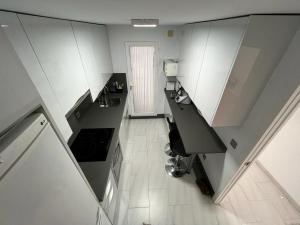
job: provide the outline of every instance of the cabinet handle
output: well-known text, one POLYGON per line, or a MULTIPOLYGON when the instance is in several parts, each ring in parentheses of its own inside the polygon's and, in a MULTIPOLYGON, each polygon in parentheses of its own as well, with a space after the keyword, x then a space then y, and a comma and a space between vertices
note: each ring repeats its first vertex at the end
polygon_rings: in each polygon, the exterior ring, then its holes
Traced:
POLYGON ((99 205, 97 209, 96 220, 96 225, 99 225, 99 205))
POLYGON ((99 214, 98 225, 101 225, 102 223, 101 213, 99 211, 99 214))

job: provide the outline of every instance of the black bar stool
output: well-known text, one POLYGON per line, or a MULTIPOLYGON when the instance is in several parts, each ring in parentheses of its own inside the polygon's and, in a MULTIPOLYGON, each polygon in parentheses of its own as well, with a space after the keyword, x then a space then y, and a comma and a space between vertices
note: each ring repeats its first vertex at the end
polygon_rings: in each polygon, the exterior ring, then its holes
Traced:
POLYGON ((190 154, 186 154, 180 135, 179 138, 175 139, 170 139, 170 143, 171 151, 175 154, 176 154, 175 158, 172 158, 167 162, 171 164, 166 164, 165 167, 166 172, 171 176, 176 177, 181 177, 185 174, 189 172, 189 168, 185 163, 183 159, 191 156, 190 154))
POLYGON ((172 141, 170 140, 175 140, 179 138, 180 138, 180 137, 176 124, 177 123, 171 122, 169 118, 167 118, 167 120, 169 127, 169 138, 170 142, 166 144, 165 148, 165 152, 168 156, 173 157, 177 156, 176 155, 171 149, 172 149, 172 146, 174 142, 172 143, 171 143, 172 141))

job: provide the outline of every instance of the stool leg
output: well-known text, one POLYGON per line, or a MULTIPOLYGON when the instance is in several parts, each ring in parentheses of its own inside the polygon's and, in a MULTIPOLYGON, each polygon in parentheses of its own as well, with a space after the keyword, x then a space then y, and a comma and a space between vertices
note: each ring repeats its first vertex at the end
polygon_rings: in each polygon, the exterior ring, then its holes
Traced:
POLYGON ((187 173, 190 173, 193 165, 194 160, 196 156, 196 154, 192 154, 190 157, 189 162, 187 169, 187 173))
POLYGON ((186 174, 187 169, 183 167, 185 166, 183 162, 181 162, 180 157, 178 154, 176 157, 176 160, 174 164, 170 165, 165 165, 165 169, 166 171, 169 175, 178 178, 176 177, 181 177, 185 175, 183 174, 186 174))

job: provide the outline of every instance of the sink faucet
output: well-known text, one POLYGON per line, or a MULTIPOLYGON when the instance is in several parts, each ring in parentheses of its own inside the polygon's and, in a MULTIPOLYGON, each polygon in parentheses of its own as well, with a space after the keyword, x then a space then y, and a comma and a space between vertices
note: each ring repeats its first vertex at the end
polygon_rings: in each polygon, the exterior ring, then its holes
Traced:
POLYGON ((109 90, 107 86, 105 85, 103 89, 103 92, 101 94, 101 98, 98 100, 100 100, 99 103, 100 107, 107 107, 109 106, 108 102, 109 90))

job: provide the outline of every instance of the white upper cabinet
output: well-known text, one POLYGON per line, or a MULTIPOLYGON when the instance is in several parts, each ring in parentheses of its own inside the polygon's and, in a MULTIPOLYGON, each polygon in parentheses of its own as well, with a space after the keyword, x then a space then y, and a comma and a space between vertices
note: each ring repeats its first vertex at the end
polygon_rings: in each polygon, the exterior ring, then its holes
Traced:
POLYGON ((183 35, 181 45, 180 52, 179 69, 177 78, 180 82, 183 87, 186 88, 187 84, 188 77, 190 66, 190 48, 192 47, 190 43, 192 38, 193 30, 193 25, 191 24, 187 24, 189 25, 185 25, 183 31, 183 35))
POLYGON ((210 125, 213 125, 213 119, 221 97, 228 79, 242 40, 247 26, 248 18, 240 18, 238 19, 223 20, 211 22, 211 28, 201 69, 199 76, 194 103, 200 110, 203 116, 210 125))
POLYGON ((65 114, 73 107, 76 102, 88 89, 88 87, 82 63, 75 39, 71 24, 69 21, 47 18, 24 15, 18 15, 23 25, 37 57, 56 96, 64 114, 65 114))
POLYGON ((190 69, 189 69, 185 80, 186 90, 189 93, 192 100, 195 101, 195 93, 197 85, 197 82, 199 78, 199 75, 203 60, 205 54, 208 37, 210 29, 210 23, 208 22, 206 23, 194 24, 193 26, 193 30, 192 37, 190 43, 191 47, 189 53, 190 51, 190 58, 189 56, 190 64, 190 69))
POLYGON ((106 83, 112 73, 112 65, 108 40, 106 28, 104 25, 100 25, 77 22, 72 22, 73 29, 83 63, 86 74, 87 81, 90 89, 93 100, 95 100, 99 93, 102 89, 106 83))
POLYGON ((26 71, 13 48, 10 43, 4 31, 4 28, 0 28, 0 95, 0 133, 7 128, 18 119, 23 116, 42 102, 37 91, 30 79, 26 71))
POLYGON ((195 24, 186 26, 185 29, 181 53, 180 74, 178 79, 193 101, 209 125, 214 127, 231 126, 240 126, 248 114, 268 80, 295 33, 300 25, 300 16, 267 15, 263 16, 257 16, 252 16, 208 22, 195 24))
MULTIPOLYGON (((45 75, 28 39, 18 18, 15 13, 5 12, 0 12, 0 21, 2 25, 7 25, 3 30, 14 49, 17 55, 24 67, 27 73, 27 75, 33 83, 46 107, 65 139, 67 141, 72 133, 72 131, 67 121, 59 103, 45 75)), ((29 96, 32 88, 28 88, 25 95, 23 97, 29 96)), ((22 84, 22 88, 26 86, 26 81, 18 81, 17 83, 22 84)), ((19 102, 15 101, 10 98, 8 101, 17 103, 19 108, 22 104, 19 102)), ((23 99, 22 97, 22 102, 26 102, 23 99)), ((5 90, 1 88, 1 90, 5 90)))

